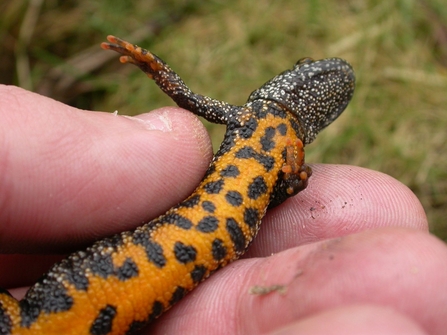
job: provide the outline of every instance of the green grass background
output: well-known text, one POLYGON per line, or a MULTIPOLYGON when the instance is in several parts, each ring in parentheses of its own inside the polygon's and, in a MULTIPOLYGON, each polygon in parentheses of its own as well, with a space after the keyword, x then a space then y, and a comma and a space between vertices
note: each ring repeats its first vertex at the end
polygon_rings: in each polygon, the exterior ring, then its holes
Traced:
MULTIPOLYGON (((165 59, 194 91, 235 104, 243 104, 251 91, 304 56, 319 58, 337 56, 347 59, 357 71, 357 85, 355 96, 345 113, 307 149, 308 162, 354 164, 387 173, 408 186, 420 199, 428 216, 433 233, 447 241, 447 9, 443 0, 392 0, 388 1, 356 0, 325 1, 321 0, 275 0, 182 1, 166 0, 125 1, 119 0, 97 1, 5 0, 0 3, 0 83, 17 85, 81 108, 133 115, 173 103, 135 68, 119 64, 117 55, 98 48, 106 35, 113 34, 149 49, 165 59)), ((216 147, 224 131, 221 126, 207 125, 216 147)))

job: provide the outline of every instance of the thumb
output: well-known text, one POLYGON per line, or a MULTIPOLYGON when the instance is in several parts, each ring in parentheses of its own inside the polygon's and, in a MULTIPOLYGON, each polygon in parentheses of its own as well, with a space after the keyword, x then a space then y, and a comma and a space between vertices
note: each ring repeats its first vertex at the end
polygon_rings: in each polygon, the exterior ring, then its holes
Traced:
POLYGON ((170 107, 159 109, 151 113, 132 118, 112 114, 79 110, 42 96, 12 86, 0 86, 0 196, 0 244, 3 252, 43 250, 48 251, 57 246, 68 248, 117 232, 130 229, 163 212, 172 205, 186 197, 197 184, 205 171, 211 157, 211 146, 204 128, 195 116, 179 108, 170 107))

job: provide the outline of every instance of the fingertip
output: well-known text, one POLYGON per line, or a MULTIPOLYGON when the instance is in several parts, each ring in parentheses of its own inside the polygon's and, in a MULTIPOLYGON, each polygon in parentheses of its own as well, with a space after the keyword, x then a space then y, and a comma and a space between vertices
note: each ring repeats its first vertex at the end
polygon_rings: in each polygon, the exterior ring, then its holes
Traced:
POLYGON ((381 227, 401 227, 417 229, 428 232, 428 223, 423 207, 412 191, 402 183, 388 175, 375 171, 355 166, 316 164, 312 165, 313 173, 307 188, 303 191, 267 213, 257 238, 249 251, 248 255, 264 256, 300 245, 335 237, 343 236, 366 230, 381 227))
POLYGON ((426 215, 420 202, 412 191, 405 185, 396 179, 384 173, 356 166, 342 165, 332 165, 318 164, 313 166, 314 174, 313 183, 303 192, 297 200, 302 200, 312 198, 314 203, 312 217, 317 219, 320 215, 324 219, 328 219, 327 213, 334 215, 341 221, 350 221, 356 224, 366 224, 371 228, 386 226, 399 226, 427 230, 428 226, 426 215))

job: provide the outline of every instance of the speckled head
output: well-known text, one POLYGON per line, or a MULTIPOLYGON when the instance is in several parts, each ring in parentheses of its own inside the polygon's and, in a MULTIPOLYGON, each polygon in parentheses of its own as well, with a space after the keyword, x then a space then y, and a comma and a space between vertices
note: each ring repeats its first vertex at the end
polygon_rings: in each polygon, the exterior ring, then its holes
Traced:
POLYGON ((355 86, 355 77, 354 72, 350 64, 340 58, 331 58, 315 61, 310 58, 303 58, 296 63, 293 69, 285 71, 272 79, 250 95, 248 102, 260 99, 271 100, 276 102, 297 116, 304 134, 305 145, 311 143, 319 132, 337 118, 344 110, 352 97, 355 86))

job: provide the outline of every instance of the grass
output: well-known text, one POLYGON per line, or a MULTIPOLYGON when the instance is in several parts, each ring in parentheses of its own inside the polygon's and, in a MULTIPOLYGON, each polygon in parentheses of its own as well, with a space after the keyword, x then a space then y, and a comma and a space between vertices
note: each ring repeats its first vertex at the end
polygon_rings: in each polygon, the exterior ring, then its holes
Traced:
MULTIPOLYGON (((383 2, 368 0, 322 1, 260 0, 255 3, 250 1, 155 1, 125 2, 113 0, 99 2, 75 1, 58 2, 37 0, 6 0, 0 6, 0 39, 3 51, 0 55, 0 82, 22 86, 81 108, 133 114, 173 103, 133 67, 119 65, 116 55, 102 51, 98 46, 108 33, 120 36, 156 52, 178 72, 194 91, 236 104, 242 104, 252 90, 302 57, 309 56, 316 58, 339 56, 350 61, 357 72, 357 88, 353 101, 337 122, 321 134, 315 143, 308 150, 308 161, 343 164, 355 164, 387 173, 410 187, 423 204, 434 234, 447 241, 447 63, 447 9, 441 0, 394 0, 383 2)), ((222 128, 208 124, 214 143, 218 143, 222 135, 222 128)))

